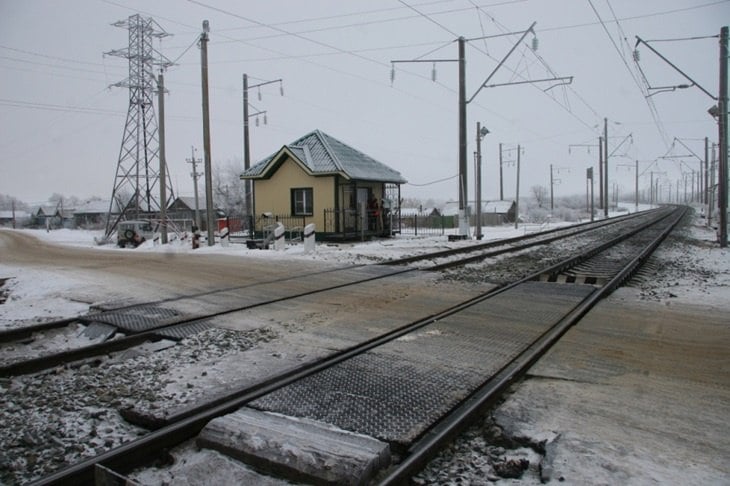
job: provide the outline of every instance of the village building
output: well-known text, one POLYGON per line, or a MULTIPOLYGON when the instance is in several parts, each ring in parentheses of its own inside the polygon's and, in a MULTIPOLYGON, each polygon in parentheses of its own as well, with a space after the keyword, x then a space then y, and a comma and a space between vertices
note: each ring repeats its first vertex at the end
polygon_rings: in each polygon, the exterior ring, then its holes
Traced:
MULTIPOLYGON (((194 225, 201 231, 207 231, 207 205, 205 197, 198 198, 196 216, 196 202, 194 196, 179 196, 167 207, 167 218, 171 225, 176 229, 180 231, 191 231, 194 225), (199 218, 199 225, 197 222, 199 218)), ((225 212, 215 207, 214 212, 215 219, 225 218, 225 212)))
POLYGON ((319 130, 316 130, 284 146, 280 150, 249 168, 241 175, 241 179, 253 181, 253 215, 255 215, 257 231, 272 221, 282 222, 286 227, 303 227, 311 222, 315 224, 318 237, 327 238, 358 238, 364 236, 389 236, 397 225, 393 220, 398 218, 398 203, 400 199, 400 185, 407 182, 399 172, 352 147, 319 130))
MULTIPOLYGON (((73 220, 75 227, 87 229, 99 229, 105 227, 107 217, 110 207, 110 200, 105 200, 96 199, 87 201, 77 206, 73 211, 73 220)), ((118 214, 119 210, 115 207, 114 213, 118 214)))
POLYGON ((22 227, 28 224, 30 220, 30 215, 27 211, 19 210, 0 210, 0 226, 5 227, 22 227))
MULTIPOLYGON (((482 225, 489 226, 495 226, 503 224, 515 222, 517 207, 515 201, 507 200, 492 200, 490 201, 482 201, 481 212, 482 225)), ((441 211, 442 215, 456 218, 458 215, 459 205, 458 201, 450 201, 445 204, 441 211)), ((468 213, 470 216, 471 225, 476 226, 476 210, 475 212, 476 205, 475 201, 469 201, 468 206, 468 213)))
POLYGON ((30 216, 30 225, 34 227, 43 228, 49 228, 54 225, 54 220, 57 210, 55 205, 42 205, 32 208, 30 216))

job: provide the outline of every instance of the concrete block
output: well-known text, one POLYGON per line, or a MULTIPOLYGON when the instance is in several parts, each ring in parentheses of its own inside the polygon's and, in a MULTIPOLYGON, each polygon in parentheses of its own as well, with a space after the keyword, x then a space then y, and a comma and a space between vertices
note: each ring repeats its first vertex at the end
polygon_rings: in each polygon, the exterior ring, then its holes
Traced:
POLYGON ((234 413, 214 419, 203 429, 197 440, 199 446, 213 449, 245 462, 257 469, 296 481, 313 482, 317 484, 360 485, 366 484, 379 470, 390 464, 390 445, 370 437, 342 430, 320 422, 258 411, 244 407, 234 413))

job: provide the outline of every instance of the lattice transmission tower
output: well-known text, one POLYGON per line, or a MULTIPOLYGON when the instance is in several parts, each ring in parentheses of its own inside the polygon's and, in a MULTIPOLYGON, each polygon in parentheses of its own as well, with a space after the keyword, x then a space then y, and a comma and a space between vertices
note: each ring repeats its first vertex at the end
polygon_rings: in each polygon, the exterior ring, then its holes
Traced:
POLYGON ((158 87, 155 75, 155 66, 162 71, 173 64, 153 46, 153 40, 169 36, 154 19, 136 14, 111 25, 128 30, 129 47, 110 51, 104 54, 128 59, 129 77, 112 86, 129 88, 129 105, 118 160, 107 221, 105 238, 109 238, 114 232, 119 221, 127 219, 148 219, 158 217, 163 203, 167 207, 174 198, 169 171, 165 170, 168 188, 166 201, 159 201, 160 168, 158 128, 153 101, 153 95, 158 87))

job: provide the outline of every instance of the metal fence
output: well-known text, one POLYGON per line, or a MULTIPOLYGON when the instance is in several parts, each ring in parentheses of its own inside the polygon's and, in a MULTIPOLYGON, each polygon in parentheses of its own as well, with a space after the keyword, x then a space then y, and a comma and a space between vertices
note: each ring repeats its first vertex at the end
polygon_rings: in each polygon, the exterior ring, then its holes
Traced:
POLYGON ((282 223, 286 231, 286 239, 293 240, 301 239, 304 227, 310 222, 306 217, 286 215, 273 215, 267 216, 258 216, 254 218, 250 216, 223 218, 218 220, 218 231, 224 227, 228 227, 231 239, 252 238, 260 237, 271 230, 277 223, 282 223))
POLYGON ((412 235, 437 236, 443 235, 458 226, 457 218, 453 216, 429 215, 421 215, 416 214, 412 215, 401 215, 400 222, 400 233, 412 235))

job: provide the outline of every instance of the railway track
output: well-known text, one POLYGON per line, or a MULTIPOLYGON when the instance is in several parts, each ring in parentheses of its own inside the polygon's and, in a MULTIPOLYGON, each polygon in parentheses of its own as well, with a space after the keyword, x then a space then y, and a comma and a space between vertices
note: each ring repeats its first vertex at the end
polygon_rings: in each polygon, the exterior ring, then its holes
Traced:
MULTIPOLYGON (((653 222, 641 221, 623 234, 517 280, 383 335, 233 393, 170 418, 169 424, 135 441, 46 477, 36 484, 91 483, 97 465, 124 474, 149 460, 153 452, 169 449, 197 435, 216 417, 222 417, 243 407, 318 420, 373 437, 389 445, 393 452, 393 463, 374 480, 383 484, 398 484, 417 471, 430 456, 490 403, 572 325, 588 312, 595 303, 631 276, 681 218, 683 211, 676 209, 653 213, 653 222), (389 387, 409 390, 398 399, 409 406, 409 425, 394 430, 388 424, 399 423, 388 408, 397 405, 372 395, 386 393, 389 387), (436 407, 414 412, 419 398, 435 394, 448 396, 436 407), (332 391, 350 385, 348 395, 354 398, 349 403, 338 394, 337 406, 333 408, 332 391), (383 370, 395 366, 407 371, 406 378, 384 374, 383 370), (499 350, 497 358, 485 360, 483 346, 499 350), (460 364, 443 371, 444 355, 460 364), (533 312, 524 309, 525 298, 537 307, 533 312), (363 405, 364 398, 369 405, 380 404, 369 409, 363 405), (438 337, 424 342, 423 335, 438 337), (517 333, 505 336, 505 328, 517 333)), ((281 465, 268 463, 248 451, 254 466, 269 470, 281 469, 281 465)), ((443 261, 433 267, 445 268, 443 261)))
POLYGON ((106 307, 98 312, 76 318, 49 322, 0 332, 0 377, 14 376, 36 372, 121 351, 150 342, 155 342, 163 339, 177 341, 209 328, 207 321, 215 317, 286 300, 398 275, 420 269, 434 271, 452 268, 582 235, 639 227, 656 215, 653 211, 593 222, 501 240, 470 245, 391 260, 375 266, 356 265, 302 275, 279 278, 136 305, 106 307), (220 297, 229 301, 209 304, 220 297), (60 337, 71 343, 65 345, 60 337))

